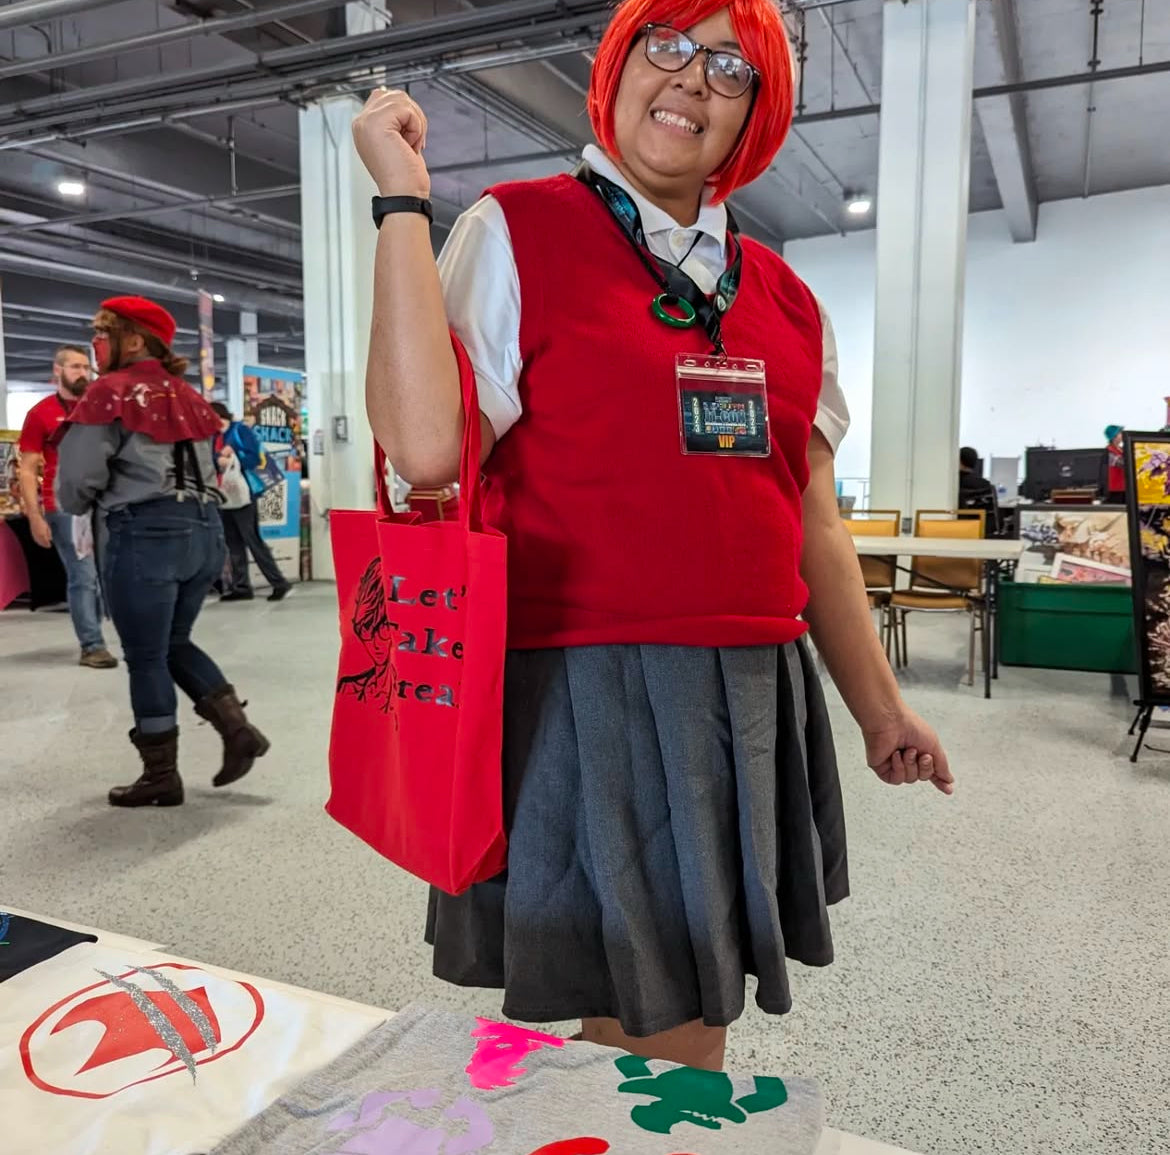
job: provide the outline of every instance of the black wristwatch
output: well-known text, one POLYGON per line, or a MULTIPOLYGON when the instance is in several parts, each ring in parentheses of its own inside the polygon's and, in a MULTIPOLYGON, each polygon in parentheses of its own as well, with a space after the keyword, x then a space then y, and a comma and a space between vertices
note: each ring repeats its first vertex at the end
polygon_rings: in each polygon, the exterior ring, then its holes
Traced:
POLYGON ((429 222, 433 222, 433 208, 430 200, 411 196, 373 196, 372 201, 372 214, 375 225, 380 228, 383 217, 391 213, 406 212, 419 213, 426 216, 429 222))

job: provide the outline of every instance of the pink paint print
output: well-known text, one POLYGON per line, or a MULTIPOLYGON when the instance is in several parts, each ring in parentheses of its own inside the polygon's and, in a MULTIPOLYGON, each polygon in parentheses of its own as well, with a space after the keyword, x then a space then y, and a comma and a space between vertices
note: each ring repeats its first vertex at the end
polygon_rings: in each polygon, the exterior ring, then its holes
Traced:
POLYGON ((529 1054, 545 1047, 564 1047, 565 1039, 505 1024, 477 1018, 478 1027, 471 1032, 472 1038, 480 1040, 466 1069, 471 1085, 480 1090, 495 1090, 512 1086, 528 1073, 520 1062, 529 1054))

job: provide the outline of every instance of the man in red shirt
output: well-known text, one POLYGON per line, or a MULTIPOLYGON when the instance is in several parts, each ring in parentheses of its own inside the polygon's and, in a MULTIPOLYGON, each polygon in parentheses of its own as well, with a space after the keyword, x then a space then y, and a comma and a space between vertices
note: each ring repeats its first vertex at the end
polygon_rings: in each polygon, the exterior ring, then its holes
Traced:
POLYGON ((80 665, 101 669, 116 667, 117 661, 105 646, 101 626, 101 605, 94 556, 79 557, 75 549, 72 530, 73 517, 57 509, 54 492, 58 455, 55 439, 57 431, 88 386, 90 374, 90 352, 78 346, 62 346, 55 355, 53 372, 56 392, 35 405, 27 414, 19 441, 21 497, 34 541, 43 548, 56 548, 66 571, 68 602, 73 625, 81 647, 80 665), (43 464, 43 481, 38 495, 38 471, 43 464))

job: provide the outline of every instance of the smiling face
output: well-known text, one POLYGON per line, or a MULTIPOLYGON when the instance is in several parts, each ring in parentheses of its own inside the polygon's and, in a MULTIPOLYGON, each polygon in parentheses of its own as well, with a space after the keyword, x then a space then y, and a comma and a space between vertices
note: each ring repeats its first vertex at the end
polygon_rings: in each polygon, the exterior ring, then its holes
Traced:
MULTIPOLYGON (((735 99, 712 92, 705 77, 707 54, 701 51, 679 72, 664 71, 647 60, 644 36, 640 36, 630 51, 622 73, 614 110, 614 135, 622 166, 629 177, 655 200, 694 197, 696 202, 708 177, 718 171, 734 148, 751 109, 751 91, 735 99)), ((693 41, 710 47, 741 53, 728 10, 724 10, 684 30, 693 41)))

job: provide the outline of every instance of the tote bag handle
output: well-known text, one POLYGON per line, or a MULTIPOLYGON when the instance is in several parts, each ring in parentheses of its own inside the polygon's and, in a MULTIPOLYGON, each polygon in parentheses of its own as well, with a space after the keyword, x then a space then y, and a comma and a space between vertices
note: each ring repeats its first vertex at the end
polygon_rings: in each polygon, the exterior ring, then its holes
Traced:
POLYGON ((483 500, 480 461, 482 446, 482 436, 476 377, 469 358, 460 340, 452 333, 452 344, 456 354, 461 386, 465 424, 463 434, 459 482, 460 488, 460 524, 466 531, 481 532, 483 528, 482 515, 483 500))

